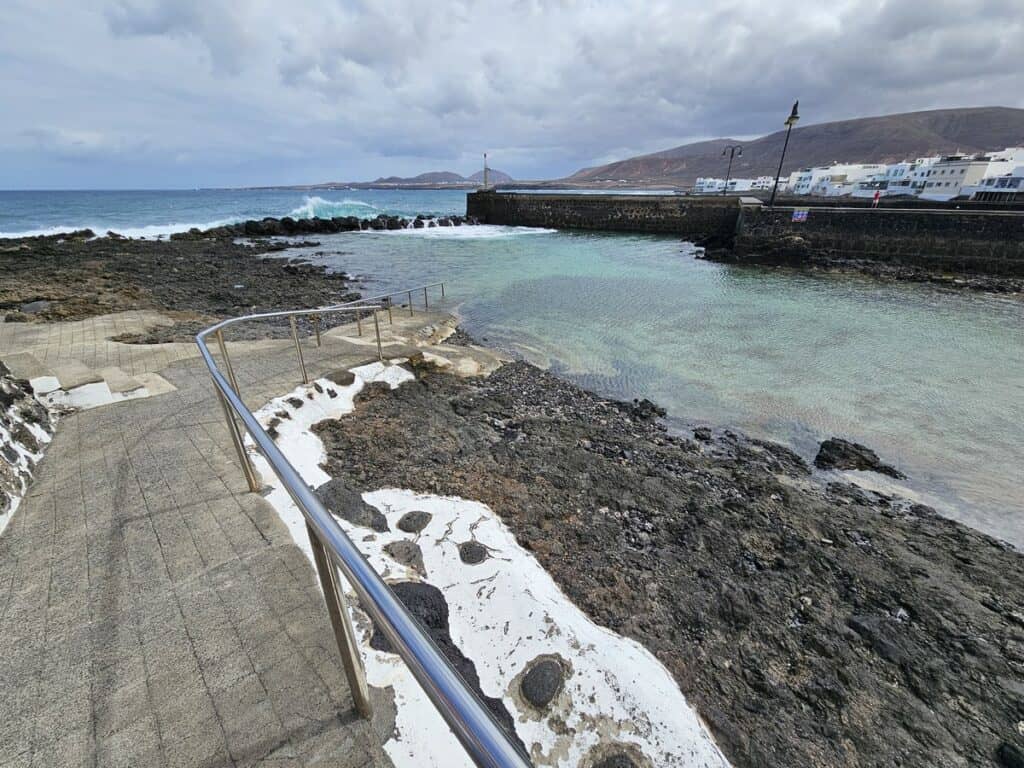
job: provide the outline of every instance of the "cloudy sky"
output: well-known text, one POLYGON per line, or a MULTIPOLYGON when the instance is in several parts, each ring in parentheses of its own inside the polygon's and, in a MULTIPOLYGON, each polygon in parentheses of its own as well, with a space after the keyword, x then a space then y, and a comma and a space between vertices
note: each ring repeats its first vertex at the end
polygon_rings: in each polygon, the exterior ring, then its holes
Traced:
POLYGON ((354 180, 443 169, 469 174, 479 167, 480 151, 489 150, 493 165, 521 178, 559 177, 584 166, 719 135, 746 137, 778 129, 796 96, 806 123, 927 108, 992 105, 1024 107, 1023 0, 715 0, 518 1, 313 0, 2 0, 0 31, 0 188, 158 188, 354 180))

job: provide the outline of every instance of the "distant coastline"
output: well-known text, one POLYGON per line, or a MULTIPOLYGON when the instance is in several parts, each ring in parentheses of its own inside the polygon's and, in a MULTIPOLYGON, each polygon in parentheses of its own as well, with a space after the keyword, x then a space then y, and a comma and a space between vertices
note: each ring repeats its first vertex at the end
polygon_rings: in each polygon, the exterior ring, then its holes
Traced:
MULTIPOLYGON (((483 188, 482 183, 474 181, 444 183, 432 182, 425 183, 411 182, 378 182, 355 182, 351 183, 329 182, 299 185, 269 185, 234 187, 221 187, 201 188, 205 191, 238 190, 251 191, 276 190, 305 192, 377 190, 440 191, 446 190, 461 191, 475 191, 483 188)), ((627 191, 633 189, 675 191, 684 191, 686 187, 663 182, 614 182, 604 181, 574 182, 561 179, 544 180, 512 181, 487 185, 489 189, 500 191, 555 189, 588 190, 586 189, 627 191)))

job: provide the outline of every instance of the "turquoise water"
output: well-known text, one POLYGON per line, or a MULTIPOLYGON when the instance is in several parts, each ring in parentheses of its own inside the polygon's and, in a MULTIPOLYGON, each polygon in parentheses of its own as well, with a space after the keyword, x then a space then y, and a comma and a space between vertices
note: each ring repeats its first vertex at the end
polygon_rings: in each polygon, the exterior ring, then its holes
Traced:
MULTIPOLYGON (((790 444, 810 460, 820 439, 837 434, 868 444, 911 477, 901 492, 916 495, 953 516, 1024 547, 1024 497, 1019 488, 1024 462, 1024 302, 971 293, 943 293, 927 286, 882 284, 865 278, 816 276, 718 265, 695 260, 689 247, 671 238, 552 232, 481 227, 322 236, 320 247, 304 252, 315 259, 360 276, 370 294, 443 279, 449 282, 449 297, 474 335, 561 372, 588 387, 615 397, 651 397, 681 422, 736 427, 790 444)), ((38 232, 83 227, 145 236, 263 216, 442 214, 464 212, 464 192, 216 190, 164 192, 0 192, 0 233, 38 232)))
POLYGON ((474 335, 563 373, 590 388, 616 397, 651 397, 684 422, 730 425, 787 443, 811 460, 821 439, 836 434, 866 443, 910 476, 901 490, 1002 538, 1024 546, 1024 498, 1020 490, 1020 467, 1024 465, 1024 391, 1023 302, 970 293, 944 293, 917 285, 889 285, 855 277, 821 277, 713 264, 695 259, 691 247, 664 237, 526 231, 488 227, 376 234, 366 233, 321 237, 321 246, 301 253, 361 277, 369 294, 443 279, 450 281, 448 294, 474 335))

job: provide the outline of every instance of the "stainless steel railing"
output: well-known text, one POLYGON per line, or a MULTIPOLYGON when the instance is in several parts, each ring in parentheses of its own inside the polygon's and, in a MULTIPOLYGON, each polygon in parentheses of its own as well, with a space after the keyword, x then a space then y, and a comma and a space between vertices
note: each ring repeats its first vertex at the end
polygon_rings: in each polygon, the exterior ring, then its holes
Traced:
POLYGON ((402 296, 407 296, 407 307, 410 315, 414 314, 413 294, 422 291, 423 295, 424 311, 429 310, 429 303, 428 288, 440 288, 441 301, 445 300, 445 282, 437 282, 414 288, 395 291, 371 297, 366 297, 353 302, 337 305, 337 307, 358 306, 363 303, 378 303, 387 311, 389 322, 393 322, 393 316, 392 311, 394 307, 393 297, 402 296))
MULTIPOLYGON (((383 356, 377 312, 391 307, 372 298, 323 308, 263 313, 227 319, 201 331, 195 338, 224 410, 227 426, 251 491, 260 491, 260 484, 245 447, 239 422, 271 467, 306 520, 313 556, 335 637, 357 711, 366 719, 373 715, 369 692, 355 633, 338 576, 339 568, 355 591, 363 609, 389 641, 477 766, 492 768, 530 768, 531 763, 511 737, 507 734, 369 563, 245 405, 241 397, 223 333, 228 327, 253 320, 287 317, 303 383, 309 380, 295 319, 308 316, 314 327, 317 347, 321 345, 320 320, 324 315, 355 313, 361 330, 360 314, 372 312, 379 360, 383 356), (207 337, 215 335, 227 375, 221 372, 207 344, 207 337)), ((425 308, 429 306, 428 289, 442 284, 438 283, 388 295, 407 294, 411 313, 413 292, 423 291, 425 308)))

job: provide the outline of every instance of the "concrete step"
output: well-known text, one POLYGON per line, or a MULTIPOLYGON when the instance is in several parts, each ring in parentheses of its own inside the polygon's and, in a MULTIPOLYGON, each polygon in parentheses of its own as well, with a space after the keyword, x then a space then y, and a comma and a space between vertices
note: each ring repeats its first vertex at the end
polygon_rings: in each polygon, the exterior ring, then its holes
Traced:
POLYGON ((139 389, 145 385, 140 379, 129 374, 117 367, 107 367, 99 369, 98 373, 107 384, 112 393, 126 393, 139 389))
POLYGON ((0 359, 11 371, 15 377, 28 380, 42 376, 52 376, 54 371, 29 352, 19 352, 0 355, 0 359))
POLYGON ((103 382, 103 376, 97 371, 87 366, 79 360, 73 359, 68 359, 60 362, 54 366, 54 374, 60 383, 60 387, 65 390, 70 390, 88 384, 94 384, 103 382))
POLYGON ((60 384, 52 368, 41 361, 30 353, 24 352, 6 354, 1 358, 14 377, 30 381, 36 394, 44 394, 59 388, 60 384))

